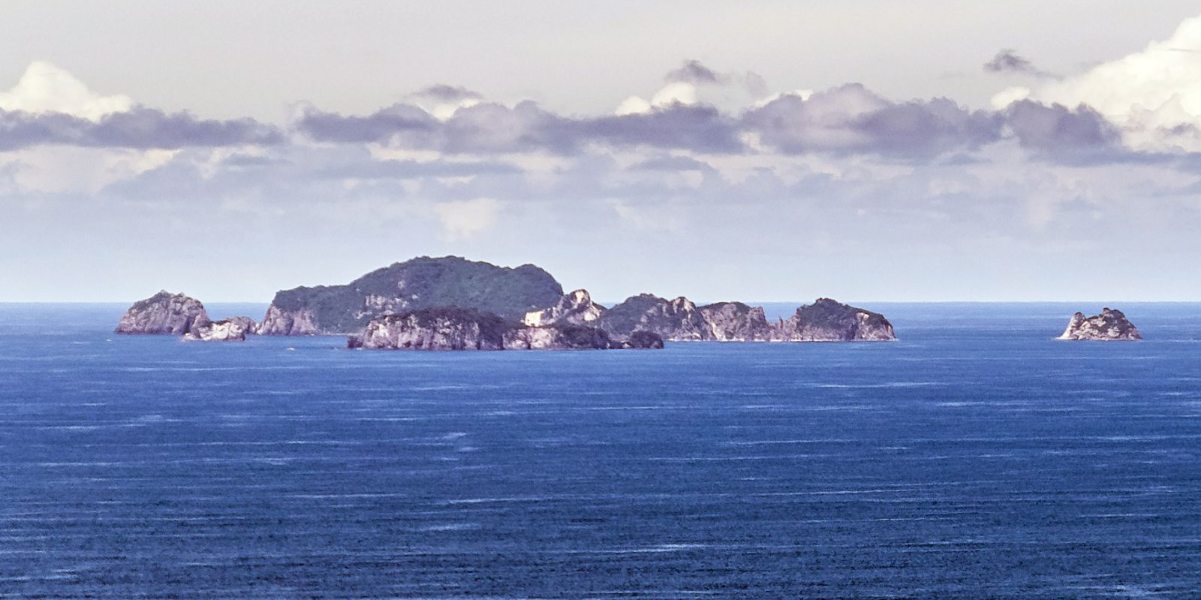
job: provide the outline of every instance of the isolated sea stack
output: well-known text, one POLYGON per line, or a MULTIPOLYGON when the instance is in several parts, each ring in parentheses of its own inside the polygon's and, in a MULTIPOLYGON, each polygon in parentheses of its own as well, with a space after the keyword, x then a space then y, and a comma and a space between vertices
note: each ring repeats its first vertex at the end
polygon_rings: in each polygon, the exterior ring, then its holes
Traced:
POLYGON ((165 291, 161 291, 149 298, 134 303, 124 314, 115 330, 116 334, 139 335, 186 335, 195 328, 206 326, 210 321, 204 306, 199 300, 183 294, 175 294, 165 291))
POLYGON ((258 329, 261 335, 346 335, 362 331, 365 325, 375 317, 407 313, 418 309, 454 307, 494 314, 508 320, 520 320, 530 311, 550 306, 558 302, 563 294, 562 286, 548 273, 532 264, 511 268, 450 256, 441 258, 419 257, 371 272, 345 285, 302 287, 278 292, 258 329))
POLYGON ((209 341, 241 341, 255 329, 255 322, 247 317, 237 317, 211 322, 203 304, 198 300, 183 294, 173 294, 163 290, 151 297, 134 303, 121 318, 114 333, 132 335, 168 335, 181 336, 186 340, 209 341))
POLYGON ((1058 339, 1077 341, 1133 341, 1142 339, 1141 333, 1126 317, 1120 310, 1105 307, 1100 314, 1087 317, 1082 312, 1077 312, 1072 316, 1066 329, 1058 339))
POLYGON ((456 307, 439 307, 420 309, 400 314, 382 316, 371 319, 360 334, 348 337, 348 348, 404 350, 552 350, 599 349, 663 348, 663 341, 660 336, 647 332, 637 332, 625 339, 614 339, 605 331, 597 328, 567 323, 538 326, 531 326, 505 319, 495 314, 456 307))

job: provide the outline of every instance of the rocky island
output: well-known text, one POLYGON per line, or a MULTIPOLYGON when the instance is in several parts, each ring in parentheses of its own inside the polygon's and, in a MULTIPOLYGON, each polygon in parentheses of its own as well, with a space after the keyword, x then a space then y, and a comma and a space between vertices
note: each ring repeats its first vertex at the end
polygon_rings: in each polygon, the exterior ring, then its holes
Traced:
POLYGON ((168 335, 181 336, 185 339, 204 341, 243 341, 247 333, 254 333, 254 321, 246 317, 234 317, 230 319, 211 321, 203 304, 198 300, 184 294, 174 294, 164 290, 148 298, 135 303, 123 314, 114 333, 125 335, 168 335))
POLYGON ((1070 319, 1068 325, 1062 335, 1057 339, 1077 341, 1133 341, 1142 339, 1141 333, 1126 317, 1122 311, 1105 307, 1100 314, 1087 317, 1081 312, 1076 312, 1070 319))
POLYGON ((883 315, 825 298, 798 308, 790 318, 769 322, 763 309, 740 302, 721 302, 699 306, 684 296, 668 299, 644 292, 608 308, 595 302, 587 290, 579 288, 565 295, 559 282, 542 268, 528 264, 513 268, 448 256, 435 258, 419 257, 376 270, 343 285, 300 287, 277 292, 260 325, 245 316, 211 322, 199 300, 165 291, 133 305, 121 320, 116 333, 178 335, 190 340, 216 341, 243 340, 249 335, 348 335, 350 347, 378 349, 435 349, 462 350, 661 348, 664 341, 771 342, 864 341, 896 340, 892 325, 883 315))
POLYGON ((134 303, 123 315, 114 331, 118 334, 135 335, 185 335, 195 327, 203 326, 209 322, 207 312, 200 301, 183 294, 173 294, 164 290, 152 296, 134 303))
POLYGON ((371 319, 364 328, 363 333, 348 337, 348 347, 372 349, 451 350, 621 349, 632 348, 663 348, 662 337, 646 332, 637 332, 625 339, 615 340, 602 329, 567 323, 541 326, 532 326, 507 320, 495 314, 456 307, 420 309, 399 314, 382 316, 371 319))

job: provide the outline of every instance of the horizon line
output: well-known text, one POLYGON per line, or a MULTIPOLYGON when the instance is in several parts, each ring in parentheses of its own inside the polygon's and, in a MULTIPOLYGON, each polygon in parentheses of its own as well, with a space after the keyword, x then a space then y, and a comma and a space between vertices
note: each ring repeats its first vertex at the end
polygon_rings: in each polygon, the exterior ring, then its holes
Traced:
MULTIPOLYGON (((974 300, 960 299, 920 300, 835 300, 849 304, 1044 304, 1067 303, 1102 303, 1155 304, 1201 304, 1201 298, 1184 300, 1176 299, 1047 299, 1025 300, 1001 299, 974 300)), ((141 299, 127 300, 0 300, 0 306, 7 305, 100 305, 105 304, 124 305, 141 299)), ((805 305, 813 303, 816 298, 812 300, 737 300, 748 305, 789 304, 805 305)), ((208 304, 255 304, 269 306, 273 302, 258 300, 201 300, 208 304)), ((735 302, 736 300, 697 300, 687 298, 698 305, 722 302, 735 302)), ((625 299, 616 301, 596 301, 600 304, 609 306, 622 303, 625 299)))

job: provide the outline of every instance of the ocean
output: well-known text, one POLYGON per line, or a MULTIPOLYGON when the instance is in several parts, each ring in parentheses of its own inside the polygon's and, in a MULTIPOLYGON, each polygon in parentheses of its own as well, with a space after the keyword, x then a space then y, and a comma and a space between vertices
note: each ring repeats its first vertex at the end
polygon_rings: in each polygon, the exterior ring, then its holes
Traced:
MULTIPOLYGON (((342 338, 253 338, 242 344, 185 343, 171 337, 120 337, 110 334, 124 305, 0 305, 0 597, 153 597, 693 598, 698 597, 1014 598, 1197 597, 1201 592, 1201 304, 1121 304, 1146 341, 1110 344, 1055 341, 1073 311, 1098 312, 1100 303, 1068 304, 866 304, 890 317, 901 340, 894 343, 806 344, 672 343, 663 351, 437 353, 348 351, 342 338)), ((210 305, 210 314, 262 316, 263 307, 210 305)))

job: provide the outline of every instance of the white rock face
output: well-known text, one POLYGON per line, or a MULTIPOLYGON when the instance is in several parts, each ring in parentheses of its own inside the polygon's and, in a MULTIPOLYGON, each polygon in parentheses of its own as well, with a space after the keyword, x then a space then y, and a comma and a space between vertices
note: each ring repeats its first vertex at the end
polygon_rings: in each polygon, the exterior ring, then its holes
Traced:
POLYGON ((454 350, 499 350, 503 348, 502 332, 503 321, 497 317, 456 309, 442 309, 398 315, 381 316, 368 322, 360 336, 351 338, 350 346, 375 349, 454 350))
POLYGON ((400 315, 379 316, 369 321, 360 335, 350 336, 347 341, 348 348, 399 350, 595 350, 608 349, 663 348, 662 337, 646 332, 640 332, 629 339, 613 340, 605 331, 594 327, 565 323, 539 327, 523 325, 507 321, 494 314, 456 308, 420 309, 400 315))
POLYGON ((194 327, 183 337, 187 340, 198 341, 244 341, 249 331, 246 324, 249 319, 241 317, 212 322, 199 327, 194 327))
POLYGON ((588 291, 583 289, 578 289, 563 296, 556 305, 541 310, 528 312, 522 320, 525 325, 533 327, 540 327, 563 323, 577 325, 589 324, 597 320, 602 316, 606 309, 602 306, 593 302, 588 291))
POLYGON ((1063 340, 1082 341, 1130 341, 1142 339, 1141 333, 1125 316, 1120 310, 1105 307, 1099 315, 1087 317, 1082 312, 1077 312, 1072 316, 1066 329, 1058 339, 1063 340))

